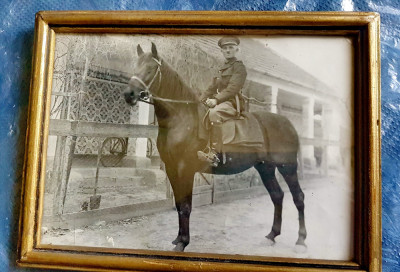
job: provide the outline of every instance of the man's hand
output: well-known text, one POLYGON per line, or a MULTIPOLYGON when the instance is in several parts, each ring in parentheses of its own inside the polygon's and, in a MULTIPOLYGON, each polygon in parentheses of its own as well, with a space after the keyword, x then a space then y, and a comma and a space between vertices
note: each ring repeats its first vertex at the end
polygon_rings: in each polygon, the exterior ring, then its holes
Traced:
POLYGON ((205 102, 208 107, 212 108, 216 106, 217 104, 217 100, 215 99, 207 99, 205 102))

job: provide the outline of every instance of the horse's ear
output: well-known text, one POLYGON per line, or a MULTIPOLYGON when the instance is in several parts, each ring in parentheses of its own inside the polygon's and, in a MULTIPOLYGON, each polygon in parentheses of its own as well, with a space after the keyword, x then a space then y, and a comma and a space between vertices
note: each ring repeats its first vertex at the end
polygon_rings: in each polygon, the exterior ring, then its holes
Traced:
POLYGON ((144 52, 139 43, 137 47, 137 52, 138 56, 140 56, 144 54, 144 52))
POLYGON ((158 59, 158 54, 156 46, 152 41, 152 45, 151 48, 152 54, 154 58, 158 59))

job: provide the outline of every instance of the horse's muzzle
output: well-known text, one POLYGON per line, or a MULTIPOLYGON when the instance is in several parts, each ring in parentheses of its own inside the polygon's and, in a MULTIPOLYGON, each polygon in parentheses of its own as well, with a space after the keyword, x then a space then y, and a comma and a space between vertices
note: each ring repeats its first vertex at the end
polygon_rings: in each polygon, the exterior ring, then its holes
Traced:
POLYGON ((136 96, 134 91, 129 88, 127 88, 127 89, 124 93, 124 97, 126 102, 131 105, 133 106, 137 104, 138 100, 138 97, 136 96))

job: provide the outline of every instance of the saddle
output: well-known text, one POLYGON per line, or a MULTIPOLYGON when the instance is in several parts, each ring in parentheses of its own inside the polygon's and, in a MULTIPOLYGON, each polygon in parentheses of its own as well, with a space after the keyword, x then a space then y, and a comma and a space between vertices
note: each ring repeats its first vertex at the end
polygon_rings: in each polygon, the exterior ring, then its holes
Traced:
MULTIPOLYGON (((224 122, 221 126, 222 137, 221 141, 223 154, 225 152, 260 152, 265 151, 265 143, 263 134, 259 122, 253 114, 248 112, 241 112, 239 116, 224 122)), ((208 109, 205 105, 198 107, 199 125, 198 135, 200 139, 209 140, 209 134, 208 109)))

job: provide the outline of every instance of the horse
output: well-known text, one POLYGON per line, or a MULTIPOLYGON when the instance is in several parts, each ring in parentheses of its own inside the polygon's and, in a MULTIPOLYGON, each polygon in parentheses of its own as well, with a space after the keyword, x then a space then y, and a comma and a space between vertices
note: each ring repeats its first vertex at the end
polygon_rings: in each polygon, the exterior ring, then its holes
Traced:
POLYGON ((199 107, 204 106, 199 100, 198 94, 186 84, 174 69, 163 59, 159 56, 156 45, 152 42, 151 51, 145 54, 139 43, 137 47, 138 58, 132 76, 124 93, 125 101, 131 105, 135 105, 140 101, 153 104, 158 124, 157 146, 161 159, 165 165, 166 172, 173 190, 175 205, 178 214, 179 228, 176 239, 172 242, 175 246, 174 251, 183 251, 190 241, 189 222, 192 209, 192 193, 195 172, 199 172, 223 175, 229 175, 239 173, 253 167, 257 170, 265 187, 269 194, 274 206, 274 213, 272 229, 266 237, 268 245, 274 245, 276 236, 281 234, 282 206, 284 194, 275 176, 275 168, 281 173, 289 188, 298 211, 299 225, 298 237, 295 247, 306 249, 305 239, 307 235, 304 216, 304 194, 299 184, 297 172, 297 157, 299 150, 299 141, 297 133, 290 121, 283 116, 265 111, 253 112, 264 134, 265 149, 261 152, 234 152, 228 155, 230 160, 220 166, 212 167, 206 162, 200 161, 197 156, 197 151, 202 150, 206 147, 208 141, 198 137, 199 123, 199 107))

